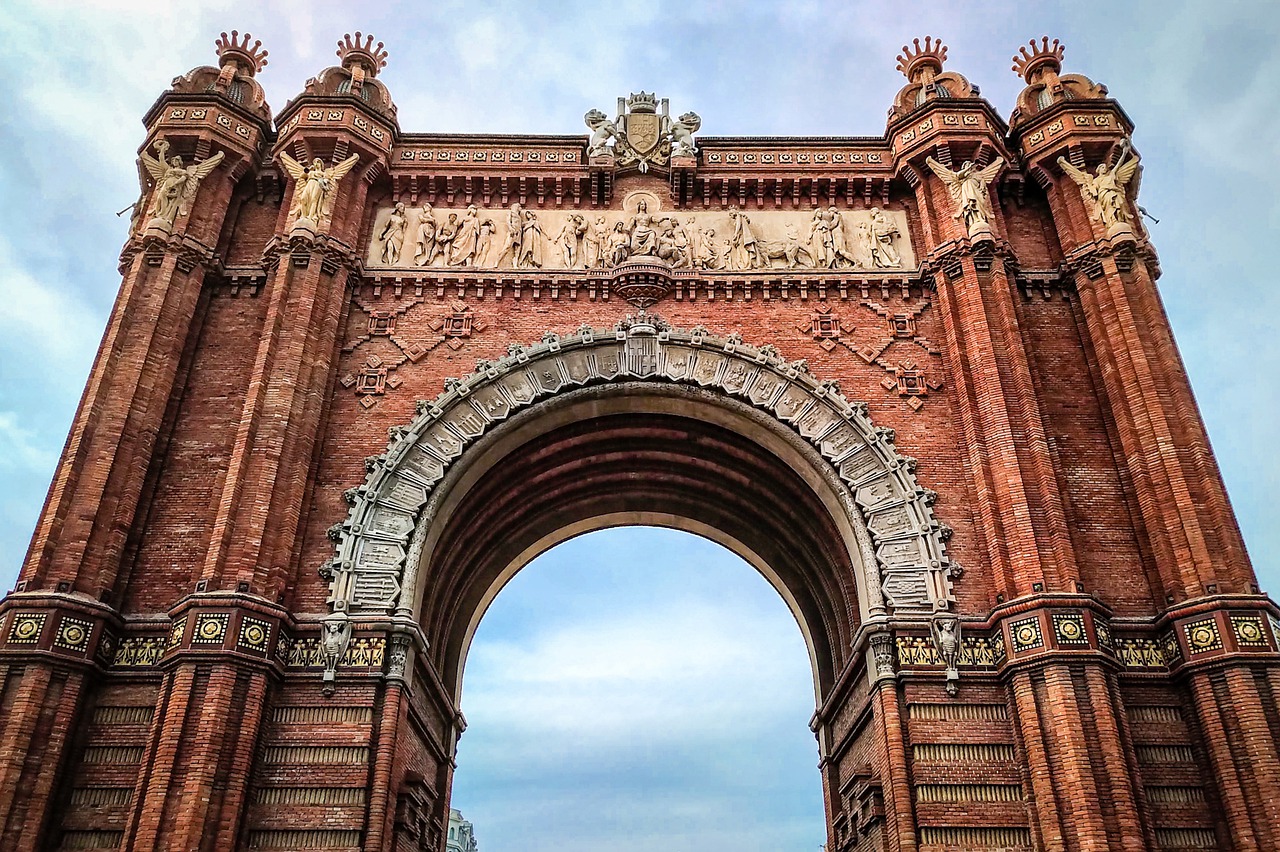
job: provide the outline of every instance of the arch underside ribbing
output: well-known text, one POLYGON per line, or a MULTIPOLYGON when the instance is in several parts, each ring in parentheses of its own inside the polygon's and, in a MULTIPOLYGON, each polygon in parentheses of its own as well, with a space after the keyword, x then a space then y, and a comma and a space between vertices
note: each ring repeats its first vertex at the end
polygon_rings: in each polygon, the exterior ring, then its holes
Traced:
POLYGON ((932 516, 932 494, 915 483, 914 462, 895 453, 892 432, 872 425, 862 404, 848 402, 833 384, 817 381, 802 362, 786 362, 771 347, 662 327, 643 316, 606 332, 585 327, 564 339, 550 333, 531 348, 515 347, 497 363, 482 361, 468 378, 450 381, 437 399, 421 402, 414 422, 395 433, 387 454, 371 460, 365 484, 351 491, 352 514, 332 532, 339 545, 330 570, 332 619, 395 614, 419 621, 446 682, 459 677, 466 645, 481 614, 505 581, 533 556, 575 531, 657 518, 724 543, 760 569, 789 603, 809 644, 817 680, 828 682, 849 651, 850 638, 859 623, 885 615, 926 618, 953 605, 944 541, 948 530, 932 516))

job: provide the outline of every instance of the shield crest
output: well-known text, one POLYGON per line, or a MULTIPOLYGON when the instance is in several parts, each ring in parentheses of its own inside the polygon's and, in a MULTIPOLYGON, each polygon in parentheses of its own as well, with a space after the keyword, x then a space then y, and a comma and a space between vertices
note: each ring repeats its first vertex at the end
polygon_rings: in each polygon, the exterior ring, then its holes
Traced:
POLYGON ((643 156, 653 151, 661 139, 662 117, 655 113, 633 112, 625 116, 625 132, 627 141, 637 153, 643 156))

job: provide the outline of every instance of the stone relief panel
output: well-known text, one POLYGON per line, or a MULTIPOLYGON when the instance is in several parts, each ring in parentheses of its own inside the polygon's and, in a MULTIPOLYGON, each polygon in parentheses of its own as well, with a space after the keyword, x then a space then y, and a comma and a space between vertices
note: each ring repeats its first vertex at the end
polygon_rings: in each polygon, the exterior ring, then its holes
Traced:
POLYGON ((607 269, 635 259, 657 260, 677 269, 715 271, 861 269, 907 270, 917 268, 905 211, 876 208, 849 211, 830 206, 804 210, 766 210, 682 211, 664 210, 657 194, 640 189, 627 195, 620 210, 533 210, 516 203, 506 208, 412 206, 402 202, 378 210, 366 254, 367 266, 412 269, 451 268, 548 270, 607 269))

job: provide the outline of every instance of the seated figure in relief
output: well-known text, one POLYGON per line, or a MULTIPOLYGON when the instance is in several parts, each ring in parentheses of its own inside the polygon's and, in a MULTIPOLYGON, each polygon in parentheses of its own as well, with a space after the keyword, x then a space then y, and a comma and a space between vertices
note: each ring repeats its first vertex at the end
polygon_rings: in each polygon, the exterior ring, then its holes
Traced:
POLYGON ((636 214, 630 219, 627 228, 630 233, 629 256, 656 255, 658 233, 654 225, 654 219, 648 211, 647 202, 642 198, 638 201, 636 214))

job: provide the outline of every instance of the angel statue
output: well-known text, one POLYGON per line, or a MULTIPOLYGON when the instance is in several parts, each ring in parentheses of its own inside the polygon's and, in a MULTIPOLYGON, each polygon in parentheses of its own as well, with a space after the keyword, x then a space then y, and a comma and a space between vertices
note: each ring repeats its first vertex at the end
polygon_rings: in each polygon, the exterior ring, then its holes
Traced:
POLYGON ((1108 167, 1105 162, 1099 164, 1093 176, 1078 168, 1062 157, 1058 157, 1058 163, 1079 187, 1082 196, 1109 233, 1128 228, 1129 216, 1127 205, 1127 186, 1135 175, 1139 160, 1129 156, 1132 150, 1127 137, 1121 144, 1121 154, 1114 167, 1108 167))
POLYGON ((671 122, 669 132, 672 144, 671 157, 694 157, 697 151, 692 134, 697 132, 701 126, 701 120, 699 115, 691 111, 682 115, 676 120, 671 122))
POLYGON ((202 162, 183 168, 181 157, 175 156, 165 163, 165 158, 169 148, 167 141, 159 139, 154 146, 159 158, 153 158, 144 151, 140 155, 141 162, 156 184, 152 203, 148 212, 150 217, 149 226, 158 226, 166 230, 171 229, 182 206, 195 197, 199 183, 217 167, 224 157, 224 153, 220 151, 202 162))
POLYGON ((326 169, 323 160, 315 158, 310 166, 305 166, 283 151, 278 155, 287 172, 296 182, 291 211, 297 223, 306 220, 319 224, 327 202, 335 191, 338 183, 355 165, 359 159, 358 154, 353 154, 341 163, 326 169))
POLYGON ((597 109, 591 109, 584 116, 585 123, 592 132, 588 145, 588 157, 611 156, 613 152, 608 143, 611 138, 621 141, 622 138, 615 124, 604 113, 597 109))
POLYGON ((988 187, 1004 164, 1003 157, 998 157, 985 168, 979 169, 975 163, 966 161, 959 170, 954 172, 931 157, 926 157, 926 164, 946 184, 956 209, 953 218, 963 222, 970 236, 989 231, 989 222, 994 216, 991 205, 988 187))

